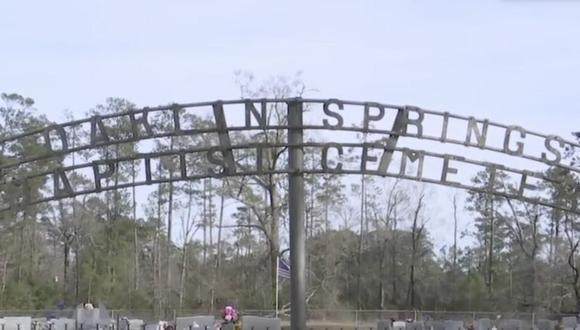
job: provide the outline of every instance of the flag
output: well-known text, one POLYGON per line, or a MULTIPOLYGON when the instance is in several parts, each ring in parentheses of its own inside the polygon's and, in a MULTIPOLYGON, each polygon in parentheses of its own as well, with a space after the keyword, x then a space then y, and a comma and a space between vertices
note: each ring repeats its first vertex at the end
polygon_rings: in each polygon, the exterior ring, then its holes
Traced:
POLYGON ((284 259, 280 258, 278 258, 278 275, 279 277, 289 279, 290 277, 290 266, 284 259))

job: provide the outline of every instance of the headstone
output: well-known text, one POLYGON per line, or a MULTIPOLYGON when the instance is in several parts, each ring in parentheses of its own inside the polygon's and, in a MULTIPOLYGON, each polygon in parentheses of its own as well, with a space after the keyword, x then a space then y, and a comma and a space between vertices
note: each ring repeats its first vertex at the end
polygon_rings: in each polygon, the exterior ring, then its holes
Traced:
POLYGON ((4 317, 4 330, 31 330, 32 321, 32 317, 4 317))
POLYGON ((32 318, 31 323, 31 329, 34 330, 41 330, 49 327, 49 326, 45 317, 41 317, 39 318, 32 318))
POLYGON ((107 324, 111 323, 112 320, 111 319, 108 311, 104 304, 99 304, 98 311, 99 318, 100 324, 107 324))
POLYGON ((450 320, 445 320, 444 323, 444 329, 447 330, 463 330, 465 329, 464 324, 462 321, 450 320))
POLYGON ((393 329, 394 330, 405 330, 406 328, 407 323, 404 321, 396 321, 392 323, 393 329))
POLYGON ((57 318, 59 319, 55 319, 51 320, 52 325, 53 323, 52 329, 55 330, 75 330, 75 321, 74 319, 66 318, 57 318))
POLYGON ((235 329, 235 325, 231 323, 227 323, 229 324, 226 324, 222 326, 222 330, 233 330, 235 329))
POLYGON ((390 320, 379 320, 377 326, 377 330, 391 330, 392 328, 392 321, 390 320))
POLYGON ((99 313, 98 309, 91 309, 77 308, 77 323, 80 330, 81 326, 83 330, 87 330, 96 328, 96 326, 99 322, 99 313))
POLYGON ((97 328, 98 325, 99 329, 104 329, 109 326, 113 324, 113 320, 109 316, 108 312, 105 307, 102 303, 98 308, 85 308, 81 307, 77 308, 76 312, 76 316, 77 324, 78 328, 84 330, 92 330, 97 328))
POLYGON ((421 321, 418 321, 416 322, 407 323, 406 325, 406 329, 409 330, 424 330, 425 328, 424 323, 421 321))
POLYGON ((537 321, 537 329, 540 330, 554 330, 557 323, 556 321, 544 319, 541 319, 537 321))
POLYGON ((520 330, 523 328, 521 320, 513 319, 507 319, 503 320, 499 320, 497 328, 500 330, 520 330))
MULTIPOLYGON (((444 321, 432 321, 431 324, 431 329, 434 330, 446 330, 444 321)), ((455 330, 457 330, 456 328, 455 330)))
POLYGON ((281 330, 281 320, 277 318, 269 318, 253 316, 242 316, 242 330, 281 330))
POLYGON ((572 329, 577 327, 577 321, 576 317, 563 317, 562 320, 562 326, 565 328, 572 328, 572 329))
POLYGON ((483 319, 478 319, 476 322, 476 330, 491 330, 493 327, 492 321, 491 320, 486 318, 481 318, 483 319))
POLYGON ((209 329, 213 329, 215 321, 215 317, 212 315, 207 315, 203 316, 182 317, 176 318, 176 330, 205 330, 206 326, 209 329))
POLYGON ((147 323, 149 324, 145 324, 144 328, 146 329, 144 330, 160 330, 159 325, 158 323, 147 323))
POLYGON ((32 323, 36 323, 43 324, 47 322, 47 318, 45 317, 41 317, 37 318, 32 318, 32 323))
POLYGON ((123 319, 125 320, 120 320, 119 325, 120 330, 142 330, 145 323, 143 320, 139 319, 123 319))

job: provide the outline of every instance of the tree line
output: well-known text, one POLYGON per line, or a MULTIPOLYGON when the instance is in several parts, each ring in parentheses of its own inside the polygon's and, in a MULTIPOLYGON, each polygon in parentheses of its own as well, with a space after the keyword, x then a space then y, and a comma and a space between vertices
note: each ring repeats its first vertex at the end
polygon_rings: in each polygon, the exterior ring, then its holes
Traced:
MULTIPOLYGON (((218 309, 226 303, 234 303, 242 309, 272 309, 275 304, 276 260, 287 240, 287 181, 285 175, 265 175, 164 183, 150 188, 145 197, 135 187, 30 206, 0 213, 0 309, 40 309, 62 304, 71 307, 83 302, 102 302, 112 309, 147 310, 156 315, 167 315, 171 310, 218 309)), ((453 217, 445 220, 452 243, 437 251, 427 225, 437 217, 428 206, 436 199, 423 184, 364 175, 354 180, 331 174, 306 176, 307 297, 309 308, 332 309, 356 308, 361 309, 497 310, 554 314, 580 311, 579 216, 484 193, 452 194, 453 217), (464 222, 474 224, 467 230, 458 230, 464 222)), ((0 139, 49 125, 50 121, 34 107, 34 100, 15 94, 3 94, 0 109, 0 139)), ((108 159, 139 152, 144 145, 132 142, 22 165, 15 170, 18 176, 42 171, 66 162, 72 164, 98 159, 108 159)), ((242 97, 284 97, 302 95, 306 89, 300 78, 275 78, 255 87, 252 75, 237 75, 242 97)), ((562 183, 539 188, 557 204, 567 205, 580 197, 572 188, 580 184, 578 176, 567 170, 552 167, 544 174, 562 183)), ((147 147, 154 151, 177 150, 185 146, 218 144, 217 137, 209 134, 156 139, 147 147)), ((276 144, 286 142, 286 130, 266 130, 256 133, 230 133, 236 143, 254 141, 276 144)), ((1 145, 0 164, 17 153, 40 153, 37 140, 1 145)), ((114 113, 135 109, 135 105, 124 99, 112 98, 88 111, 88 115, 114 113)), ((117 182, 135 182, 139 175, 136 161, 119 167, 114 176, 105 179, 117 182)), ((472 178, 474 184, 486 186, 490 180, 501 186, 511 185, 501 172, 482 171, 472 178)), ((278 168, 287 161, 282 147, 268 149, 262 159, 266 168, 278 168)), ((180 170, 176 160, 168 157, 159 162, 153 173, 172 175, 180 170)), ((183 119, 193 128, 211 127, 210 119, 184 112, 183 119)), ((273 103, 268 120, 282 126, 286 124, 285 109, 273 103)), ((131 122, 120 120, 107 128, 111 137, 131 131, 131 122)), ((162 114, 149 119, 152 127, 162 128, 173 121, 162 114)), ((280 282, 280 305, 288 309, 288 282, 280 282)), ((16 198, 9 185, 1 185, 0 201, 16 198)), ((72 186, 86 185, 90 178, 81 174, 69 177, 72 186)), ((35 182, 29 192, 41 197, 48 182, 35 182)), ((69 144, 87 137, 88 132, 80 129, 70 139, 69 144)), ((249 152, 240 156, 240 162, 255 163, 256 155, 249 152)), ((574 149, 567 152, 571 163, 577 162, 574 149)), ((305 158, 306 163, 321 160, 305 158)), ((208 161, 201 158, 191 162, 208 161)))

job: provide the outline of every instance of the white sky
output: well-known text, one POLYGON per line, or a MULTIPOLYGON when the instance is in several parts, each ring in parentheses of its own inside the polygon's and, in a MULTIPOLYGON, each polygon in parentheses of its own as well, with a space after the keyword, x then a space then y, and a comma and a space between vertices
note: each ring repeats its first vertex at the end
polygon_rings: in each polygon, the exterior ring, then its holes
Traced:
MULTIPOLYGON (((219 1, 206 2, 182 1, 5 1, 0 2, 0 92, 15 92, 35 99, 37 108, 54 121, 64 121, 63 110, 68 109, 80 117, 90 108, 111 96, 127 98, 142 107, 171 103, 239 98, 239 91, 234 83, 233 72, 239 69, 252 72, 259 78, 302 71, 307 87, 314 89, 305 96, 406 104, 489 119, 506 124, 516 124, 532 130, 569 137, 570 132, 580 130, 580 1, 483 0, 471 1, 284 1, 219 1)), ((433 236, 445 239, 445 216, 433 223, 433 236)))

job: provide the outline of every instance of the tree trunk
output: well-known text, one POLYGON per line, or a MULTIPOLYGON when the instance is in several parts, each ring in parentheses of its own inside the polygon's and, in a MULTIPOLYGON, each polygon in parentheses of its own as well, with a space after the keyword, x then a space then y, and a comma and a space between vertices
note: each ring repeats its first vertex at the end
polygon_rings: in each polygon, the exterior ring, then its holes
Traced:
POLYGON ((421 195, 416 209, 415 210, 412 227, 411 236, 411 262, 409 274, 409 287, 407 295, 407 300, 411 308, 415 309, 415 270, 417 259, 418 253, 418 247, 421 233, 423 226, 419 226, 418 222, 420 211, 422 207, 423 195, 421 195))
POLYGON ((179 310, 180 312, 183 308, 183 301, 185 294, 185 281, 186 277, 187 261, 187 254, 188 244, 189 243, 185 242, 183 248, 181 264, 180 286, 179 295, 179 310))
POLYGON ((33 279, 33 275, 38 273, 37 270, 37 264, 35 261, 35 256, 37 248, 37 235, 36 231, 37 229, 36 222, 31 216, 30 218, 31 230, 30 241, 30 245, 29 264, 30 262, 28 273, 28 277, 30 282, 32 283, 33 279))
POLYGON ((271 215, 269 244, 270 250, 270 266, 272 294, 271 297, 272 306, 276 306, 276 295, 277 265, 278 255, 280 251, 279 242, 279 206, 278 195, 273 175, 269 175, 269 197, 270 215, 271 215))
POLYGON ((208 191, 207 193, 208 187, 208 181, 209 180, 205 179, 203 185, 203 221, 202 225, 203 231, 203 265, 205 266, 207 262, 207 232, 208 212, 207 202, 208 196, 208 191))
MULTIPOLYGON (((173 214, 173 210, 174 186, 173 182, 169 182, 168 200, 167 221, 167 239, 165 249, 165 256, 166 260, 165 267, 165 289, 166 303, 165 308, 167 313, 171 302, 170 298, 171 296, 171 263, 172 255, 171 251, 172 241, 172 232, 173 214)), ((173 177, 174 169, 173 164, 169 164, 169 177, 172 178, 173 177)), ((170 140, 170 150, 174 150, 174 139, 173 136, 170 140)))
POLYGON ((453 204, 454 220, 453 253, 453 257, 452 274, 451 272, 452 278, 453 287, 452 298, 452 304, 454 305, 457 298, 458 288, 457 277, 458 273, 457 260, 457 227, 458 223, 457 212, 457 197, 456 193, 453 197, 453 204))
POLYGON ((222 180, 221 192, 220 197, 220 209, 218 222, 217 245, 217 252, 215 264, 215 275, 213 278, 212 290, 211 311, 212 313, 214 311, 215 299, 216 283, 220 282, 221 274, 221 270, 222 248, 222 229, 224 217, 225 201, 225 192, 226 184, 225 186, 226 181, 222 180))
MULTIPOLYGON (((133 289, 135 292, 139 291, 140 286, 139 283, 140 276, 139 275, 140 270, 139 261, 139 256, 138 229, 137 217, 136 213, 137 211, 136 192, 136 188, 134 185, 132 188, 132 210, 134 226, 133 234, 134 252, 134 262, 133 269, 134 267, 133 282, 133 289)), ((136 176, 135 163, 133 160, 132 165, 132 183, 135 184, 136 176)))
MULTIPOLYGON (((161 289, 161 262, 160 249, 161 239, 160 235, 161 229, 162 201, 162 191, 160 183, 157 190, 157 220, 155 233, 154 238, 154 257, 153 255, 154 265, 153 287, 154 293, 154 312, 156 317, 159 317, 163 308, 162 296, 161 289)), ((158 169, 159 173, 162 171, 159 164, 158 169)))
POLYGON ((398 303, 398 283, 397 279, 398 275, 397 268, 397 253, 398 255, 397 246, 398 242, 397 235, 397 227, 398 221, 397 219, 398 215, 397 208, 395 208, 394 213, 393 222, 393 226, 391 244, 391 273, 392 281, 391 285, 392 295, 392 304, 395 305, 398 303))
POLYGON ((69 232, 70 228, 68 228, 65 211, 64 210, 64 204, 62 200, 58 202, 58 207, 60 215, 60 234, 62 235, 63 249, 63 276, 61 297, 63 302, 66 304, 67 302, 67 295, 68 273, 69 264, 70 242, 70 236, 69 232))
POLYGON ((207 180, 209 181, 208 188, 208 239, 209 237, 208 254, 210 261, 213 257, 213 220, 214 216, 213 203, 213 185, 211 177, 207 180))
MULTIPOLYGON (((75 242, 75 301, 78 302, 80 301, 80 266, 81 262, 80 251, 80 247, 79 238, 75 237, 76 241, 75 242)), ((75 234, 78 235, 78 233, 75 234)))
POLYGON ((494 209, 493 196, 489 195, 488 194, 490 209, 489 215, 490 225, 489 251, 488 258, 487 280, 488 286, 488 294, 490 298, 493 296, 493 274, 494 248, 495 228, 494 209))
POLYGON ((64 253, 63 277, 62 292, 62 299, 64 304, 67 305, 68 301, 67 296, 67 287, 69 280, 68 276, 68 272, 70 260, 70 248, 69 239, 67 236, 64 241, 63 253, 64 253))
POLYGON ((454 195, 453 200, 454 221, 454 235, 453 240, 454 238, 453 249, 453 269, 454 279, 455 277, 455 273, 457 269, 457 221, 458 223, 457 214, 457 197, 458 196, 454 195))
POLYGON ((3 269, 2 277, 2 281, 0 293, 0 307, 4 307, 4 296, 6 288, 8 267, 7 269, 9 257, 5 255, 2 269, 3 269))
POLYGON ((537 270, 536 263, 537 251, 539 247, 538 240, 538 222, 539 218, 537 214, 533 219, 532 228, 532 249, 530 254, 531 264, 531 275, 530 273, 531 281, 530 293, 531 297, 531 311, 533 314, 536 310, 536 278, 537 270))
POLYGON ((17 270, 17 282, 19 285, 22 281, 23 273, 22 265, 23 261, 24 241, 25 242, 24 236, 26 224, 27 213, 25 212, 24 211, 23 218, 23 222, 20 227, 20 229, 19 236, 20 236, 18 253, 17 270))
POLYGON ((165 281, 165 292, 167 299, 169 299, 171 290, 171 262, 172 252, 171 254, 172 236, 171 234, 172 230, 173 202, 173 191, 174 193, 173 183, 170 182, 169 185, 168 210, 167 215, 167 239, 166 243, 165 256, 166 260, 165 267, 166 276, 165 281))
POLYGON ((379 279, 378 298, 378 302, 377 307, 381 310, 383 310, 385 306, 384 305, 385 302, 384 299, 385 294, 384 293, 385 290, 384 286, 384 279, 385 275, 384 272, 385 256, 386 244, 386 240, 383 240, 383 242, 381 245, 381 252, 379 260, 379 279))
POLYGON ((356 272, 357 276, 356 282, 357 294, 357 308, 362 309, 361 283, 362 269, 362 259, 363 247, 365 223, 365 214, 366 200, 365 195, 366 189, 365 182, 366 182, 364 173, 361 177, 361 195, 360 218, 360 230, 358 246, 357 259, 356 257, 357 264, 357 268, 356 272))

